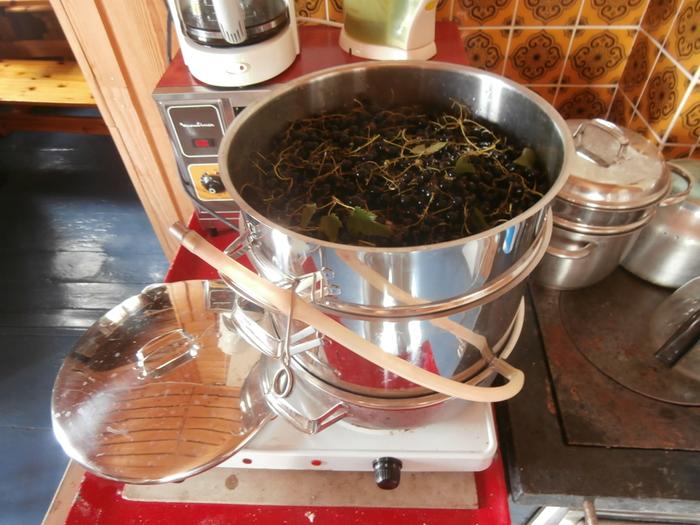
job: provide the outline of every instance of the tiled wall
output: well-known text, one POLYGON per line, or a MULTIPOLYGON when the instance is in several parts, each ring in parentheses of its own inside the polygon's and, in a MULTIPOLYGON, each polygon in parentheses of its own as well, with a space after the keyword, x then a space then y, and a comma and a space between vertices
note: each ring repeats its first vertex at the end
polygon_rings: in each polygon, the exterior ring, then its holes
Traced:
MULTIPOLYGON (((567 118, 606 117, 640 131, 660 145, 669 156, 700 156, 700 72, 700 0, 438 0, 438 20, 452 20, 458 24, 468 62, 472 65, 504 75, 526 85, 549 101, 567 118)), ((297 12, 303 16, 342 21, 343 0, 296 0, 297 12)))

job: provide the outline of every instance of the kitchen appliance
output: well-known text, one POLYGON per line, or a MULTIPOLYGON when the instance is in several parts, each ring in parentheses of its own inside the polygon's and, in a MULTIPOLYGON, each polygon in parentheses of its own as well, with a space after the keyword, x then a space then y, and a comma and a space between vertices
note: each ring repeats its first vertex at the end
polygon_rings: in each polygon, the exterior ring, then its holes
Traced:
MULTIPOLYGON (((231 126, 224 137, 219 158, 224 185, 242 209, 241 242, 232 252, 245 253, 261 276, 278 286, 304 290, 304 296, 318 309, 388 353, 445 378, 485 386, 494 376, 492 366, 505 364, 492 349, 511 326, 522 297, 524 280, 541 258, 549 237, 548 205, 565 183, 571 140, 564 121, 549 105, 507 79, 475 69, 431 62, 383 62, 341 66, 294 80, 248 108, 231 126), (360 94, 384 105, 429 104, 451 99, 469 101, 476 115, 495 123, 535 150, 553 186, 539 202, 518 217, 476 236, 424 246, 393 248, 343 245, 304 236, 286 229, 253 209, 238 192, 253 172, 253 155, 290 121, 348 106, 360 94)), ((325 383, 370 400, 381 398, 387 403, 422 402, 427 390, 361 360, 333 340, 321 339, 313 347, 290 357, 298 366, 325 383)), ((289 332, 287 316, 272 315, 277 333, 289 332)), ((269 306, 233 281, 239 292, 249 300, 269 306)), ((295 324, 294 333, 305 334, 306 327, 295 324)), ((243 334, 253 331, 238 323, 243 334)))
POLYGON ((377 60, 427 60, 436 54, 435 37, 435 22, 437 1, 433 0, 345 0, 344 7, 345 17, 339 41, 341 48, 352 55, 377 60))
POLYGON ((623 267, 640 277, 657 285, 676 288, 682 285, 692 278, 700 275, 700 163, 696 161, 674 161, 670 165, 673 176, 671 195, 660 206, 655 216, 643 230, 632 248, 622 262, 623 267))
POLYGON ((633 244, 642 229, 651 219, 658 207, 670 202, 665 198, 671 186, 670 172, 657 148, 638 133, 600 119, 567 121, 577 152, 571 164, 571 176, 553 203, 555 229, 550 247, 536 273, 536 281, 556 289, 573 289, 591 285, 603 279, 617 267, 633 244))
MULTIPOLYGON (((205 229, 220 232, 231 229, 222 219, 230 224, 237 221, 237 207, 231 197, 221 185, 217 154, 225 130, 231 123, 248 105, 264 96, 272 89, 305 74, 346 63, 356 62, 360 60, 343 52, 337 45, 339 29, 326 26, 300 26, 299 33, 301 47, 308 51, 293 63, 291 67, 273 79, 255 86, 225 89, 207 86, 198 81, 186 67, 181 53, 175 57, 154 91, 153 96, 157 103, 173 149, 182 186, 195 204, 198 221, 205 229)), ((439 22, 436 43, 438 49, 437 60, 461 64, 465 57, 457 27, 454 23, 439 22)))
POLYGON ((292 64, 299 52, 299 42, 296 23, 294 2, 290 0, 168 0, 171 14, 184 60, 193 76, 208 85, 224 87, 241 87, 259 83, 277 76, 292 64))

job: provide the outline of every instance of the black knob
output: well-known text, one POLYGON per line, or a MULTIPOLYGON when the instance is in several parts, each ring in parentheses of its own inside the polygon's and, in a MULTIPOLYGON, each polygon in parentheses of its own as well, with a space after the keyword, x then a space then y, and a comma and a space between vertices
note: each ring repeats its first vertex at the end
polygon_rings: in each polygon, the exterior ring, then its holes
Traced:
POLYGON ((397 488, 399 486, 401 473, 402 463, 399 459, 391 457, 382 457, 374 460, 373 465, 375 481, 378 487, 382 489, 389 490, 397 488))

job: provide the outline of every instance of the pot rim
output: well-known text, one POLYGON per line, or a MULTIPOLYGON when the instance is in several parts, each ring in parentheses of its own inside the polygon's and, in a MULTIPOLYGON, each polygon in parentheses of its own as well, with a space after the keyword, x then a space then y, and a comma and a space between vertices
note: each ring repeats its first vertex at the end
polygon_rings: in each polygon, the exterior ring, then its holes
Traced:
POLYGON ((450 248, 460 246, 468 242, 475 241, 490 237, 517 225, 534 216, 548 206, 564 186, 568 178, 574 145, 566 122, 552 106, 536 93, 504 77, 472 67, 446 62, 404 61, 388 61, 376 62, 364 61, 325 69, 302 76, 270 91, 268 95, 248 106, 242 114, 234 119, 225 134, 218 152, 218 161, 224 186, 241 210, 259 222, 283 233, 294 240, 329 248, 365 253, 403 253, 420 252, 450 248), (412 68, 421 70, 440 71, 456 70, 468 75, 487 77, 516 91, 542 109, 555 125, 563 142, 562 163, 559 174, 548 191, 535 204, 519 215, 506 222, 478 234, 433 244, 395 247, 380 246, 376 247, 337 243, 297 233, 271 220, 250 206, 240 194, 233 183, 228 164, 228 155, 232 143, 240 129, 261 108, 273 103, 279 96, 314 82, 320 82, 327 78, 353 71, 370 70, 393 68, 401 69, 412 68))

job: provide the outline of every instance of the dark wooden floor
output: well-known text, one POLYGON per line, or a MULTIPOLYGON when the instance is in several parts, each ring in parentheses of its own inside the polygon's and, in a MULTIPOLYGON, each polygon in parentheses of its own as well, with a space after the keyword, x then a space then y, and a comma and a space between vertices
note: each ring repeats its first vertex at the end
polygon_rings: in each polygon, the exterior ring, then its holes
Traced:
POLYGON ((29 133, 15 133, 0 140, 0 370, 0 525, 39 524, 68 461, 53 437, 50 420, 50 398, 53 381, 63 358, 84 330, 104 312, 142 289, 145 284, 161 281, 168 265, 109 137, 29 133))

